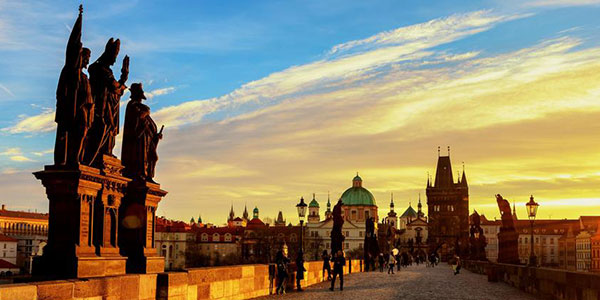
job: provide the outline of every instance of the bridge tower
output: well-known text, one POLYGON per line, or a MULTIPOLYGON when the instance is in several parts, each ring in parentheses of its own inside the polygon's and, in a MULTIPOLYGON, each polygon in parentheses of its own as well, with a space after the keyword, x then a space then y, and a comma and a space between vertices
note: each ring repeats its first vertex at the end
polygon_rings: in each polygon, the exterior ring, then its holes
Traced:
POLYGON ((448 260, 454 253, 460 256, 466 254, 468 248, 469 226, 469 201, 468 186, 465 172, 463 166, 462 178, 456 182, 454 182, 450 156, 450 149, 448 146, 448 156, 441 156, 438 146, 438 158, 436 174, 433 182, 428 178, 426 190, 429 222, 428 223, 428 241, 430 251, 437 251, 443 261, 448 260))

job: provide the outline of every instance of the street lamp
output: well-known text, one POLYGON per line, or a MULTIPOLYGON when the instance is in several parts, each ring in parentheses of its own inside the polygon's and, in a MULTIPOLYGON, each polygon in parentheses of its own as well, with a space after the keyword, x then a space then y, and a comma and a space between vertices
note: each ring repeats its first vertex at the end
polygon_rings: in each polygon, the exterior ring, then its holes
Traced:
POLYGON ((529 266, 536 266, 536 257, 534 251, 534 235, 533 228, 534 222, 539 204, 534 201, 534 197, 531 195, 529 202, 526 205, 531 227, 531 249, 530 253, 529 266))
POLYGON ((307 205, 304 201, 303 197, 301 197, 300 201, 301 202, 296 205, 297 211, 298 209, 298 214, 300 221, 301 236, 300 239, 300 248, 302 251, 303 253, 303 226, 304 220, 306 213, 307 205))

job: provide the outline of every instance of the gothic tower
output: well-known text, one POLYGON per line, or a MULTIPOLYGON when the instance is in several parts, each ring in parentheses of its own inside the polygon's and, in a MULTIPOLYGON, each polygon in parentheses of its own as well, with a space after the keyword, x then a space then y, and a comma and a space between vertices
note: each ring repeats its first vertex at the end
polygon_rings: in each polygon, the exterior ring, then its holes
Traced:
POLYGON ((468 249, 469 223, 469 201, 468 186, 464 169, 463 170, 462 179, 454 182, 448 146, 448 156, 440 156, 438 147, 438 157, 437 168, 433 185, 428 177, 428 181, 426 190, 429 222, 428 224, 428 236, 430 251, 437 251, 443 260, 446 260, 454 254, 460 255, 468 249))
POLYGON ((391 195, 390 210, 388 213, 387 217, 387 221, 389 225, 396 229, 398 228, 397 217, 397 213, 394 211, 395 207, 393 200, 393 192, 391 195))

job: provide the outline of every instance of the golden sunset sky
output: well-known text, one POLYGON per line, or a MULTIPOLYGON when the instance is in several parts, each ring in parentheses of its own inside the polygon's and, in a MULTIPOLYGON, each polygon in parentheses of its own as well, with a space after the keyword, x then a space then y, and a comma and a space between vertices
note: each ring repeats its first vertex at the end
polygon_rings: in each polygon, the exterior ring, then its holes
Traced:
MULTIPOLYGON (((184 220, 201 215, 205 222, 223 224, 232 203, 238 216, 246 204, 250 212, 257 205, 263 217, 274 218, 280 209, 293 224, 297 221, 295 206, 301 196, 309 200, 314 192, 324 212, 328 191, 335 202, 358 172, 377 200, 380 218, 388 213, 390 196, 393 191, 397 210, 402 212, 411 200, 415 208, 420 192, 424 205, 427 174, 435 172, 439 145, 444 156, 449 148, 455 174, 465 168, 470 190, 470 208, 491 218, 499 215, 494 195, 498 193, 517 205, 518 217, 525 218, 525 203, 532 194, 540 205, 538 218, 568 218, 600 214, 600 29, 600 8, 597 1, 532 1, 521 5, 493 1, 444 9, 396 5, 405 15, 393 19, 394 10, 367 10, 355 25, 349 15, 361 15, 362 6, 345 10, 339 24, 345 24, 349 32, 337 31, 335 13, 315 9, 305 14, 329 13, 329 21, 320 23, 305 17, 266 38, 259 26, 279 26, 276 20, 258 22, 256 39, 269 39, 259 44, 230 41, 236 51, 187 48, 159 50, 166 38, 143 31, 130 29, 99 29, 101 23, 124 18, 120 14, 93 19, 93 6, 84 22, 84 43, 92 44, 93 59, 100 53, 106 36, 119 35, 122 39, 122 55, 128 53, 132 58, 130 82, 143 81, 157 125, 165 124, 165 137, 160 143, 156 179, 169 194, 159 206, 158 215, 184 220), (244 61, 244 69, 233 69, 227 74, 220 73, 228 64, 196 60, 195 56, 244 61), (153 70, 169 69, 164 77, 153 70), (376 24, 355 29, 363 23, 376 24), (199 75, 193 69, 204 69, 199 75)), ((52 162, 54 93, 68 31, 63 28, 55 32, 54 62, 49 66, 40 66, 48 75, 38 80, 47 86, 22 99, 7 79, 0 78, 0 86, 8 90, 0 104, 6 107, 3 119, 0 187, 5 195, 3 202, 13 208, 47 211, 47 201, 41 186, 30 173, 52 162), (33 103, 47 109, 32 110, 33 103)), ((77 11, 73 8, 70 13, 50 22, 71 24, 77 11)), ((278 12, 295 16, 293 5, 278 12)), ((185 35, 184 24, 175 35, 185 35)), ((0 54, 14 51, 3 47, 0 54)))

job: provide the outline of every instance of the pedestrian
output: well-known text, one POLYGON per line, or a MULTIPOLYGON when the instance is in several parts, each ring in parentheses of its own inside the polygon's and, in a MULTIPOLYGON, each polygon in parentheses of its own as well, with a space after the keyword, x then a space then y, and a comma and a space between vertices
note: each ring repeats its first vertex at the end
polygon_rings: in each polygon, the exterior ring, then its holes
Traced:
POLYGON ((394 257, 393 253, 390 253, 388 261, 388 272, 387 272, 389 275, 391 271, 391 274, 394 274, 394 268, 396 261, 395 257, 394 257))
POLYGON ((460 270, 462 266, 461 265, 461 261, 459 256, 456 256, 456 263, 455 274, 453 275, 456 275, 460 273, 460 270))
POLYGON ((276 277, 276 264, 271 263, 270 262, 268 266, 269 276, 269 294, 270 296, 273 292, 274 284, 276 277))
POLYGON ((334 289, 336 277, 339 276, 340 284, 340 291, 344 290, 343 289, 343 269, 346 263, 342 250, 339 250, 333 259, 333 265, 334 263, 333 272, 333 278, 332 278, 330 290, 333 291, 334 289))
POLYGON ((284 252, 280 250, 276 255, 277 273, 277 277, 278 283, 276 291, 276 294, 285 294, 285 292, 288 276, 289 278, 288 271, 288 265, 290 260, 285 256, 284 252))
POLYGON ((297 255, 296 262, 296 269, 297 267, 296 274, 296 283, 297 291, 304 291, 301 287, 301 282, 304 278, 304 273, 305 271, 303 254, 302 250, 299 250, 297 255))
POLYGON ((398 251, 398 254, 395 256, 396 260, 396 266, 398 273, 401 269, 401 256, 398 251))
POLYGON ((379 253, 378 264, 379 262, 379 272, 383 272, 383 265, 385 262, 383 257, 383 253, 379 253))
POLYGON ((331 273, 330 258, 331 258, 327 251, 328 250, 324 250, 322 254, 323 264, 323 268, 322 273, 323 271, 323 276, 325 279, 325 271, 327 271, 327 280, 331 280, 331 273))

